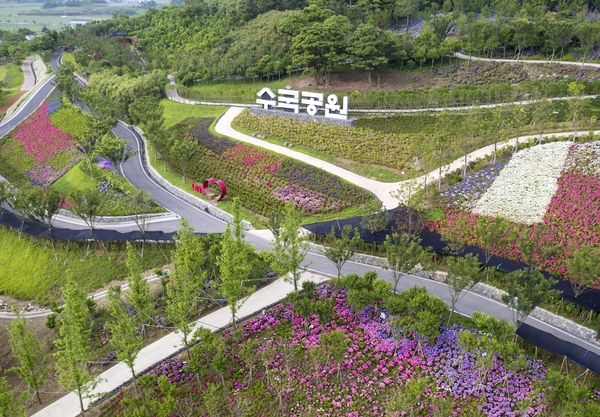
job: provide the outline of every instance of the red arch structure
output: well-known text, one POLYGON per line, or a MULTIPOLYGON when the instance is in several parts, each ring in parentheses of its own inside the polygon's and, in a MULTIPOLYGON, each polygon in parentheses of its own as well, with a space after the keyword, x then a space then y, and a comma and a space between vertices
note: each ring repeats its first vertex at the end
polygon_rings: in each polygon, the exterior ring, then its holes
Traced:
POLYGON ((205 180, 202 185, 192 183, 192 189, 195 191, 205 195, 212 200, 218 201, 225 197, 227 191, 225 183, 221 180, 215 180, 214 178, 210 178, 205 180), (209 192, 210 186, 213 185, 217 185, 220 189, 220 193, 213 193, 209 192))

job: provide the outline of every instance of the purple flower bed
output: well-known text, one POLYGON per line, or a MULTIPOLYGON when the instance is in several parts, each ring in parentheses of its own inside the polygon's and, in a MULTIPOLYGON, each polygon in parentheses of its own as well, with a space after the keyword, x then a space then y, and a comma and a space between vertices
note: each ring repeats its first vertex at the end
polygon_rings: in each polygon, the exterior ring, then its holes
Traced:
POLYGON ((194 375, 181 360, 174 358, 163 361, 158 365, 147 373, 149 375, 161 376, 165 375, 170 383, 180 385, 189 382, 193 379, 194 375))
POLYGON ((326 195, 330 198, 350 202, 355 205, 361 204, 366 201, 367 196, 363 190, 353 185, 347 184, 338 177, 330 174, 325 171, 313 166, 291 159, 284 159, 274 173, 275 176, 301 186, 307 189, 314 190, 326 195))
POLYGON ((204 118, 199 121, 196 126, 193 127, 190 134, 191 138, 198 142, 201 145, 219 155, 221 155, 228 150, 235 146, 236 143, 226 138, 218 137, 213 136, 208 129, 214 118, 204 118))
POLYGON ((47 113, 49 116, 62 108, 62 92, 56 92, 51 98, 48 104, 47 113))
POLYGON ((493 183, 499 175, 505 165, 502 163, 498 163, 488 167, 461 181, 449 189, 441 195, 441 199, 444 204, 456 206, 462 208, 470 208, 476 201, 480 199, 487 190, 493 183))
MULTIPOLYGON (((440 335, 430 345, 409 332, 396 332, 391 324, 395 319, 377 305, 371 305, 356 313, 347 305, 346 290, 324 285, 315 291, 312 302, 327 303, 332 309, 330 318, 322 320, 314 312, 305 317, 294 313, 292 304, 279 304, 260 316, 243 323, 241 338, 225 331, 225 355, 228 365, 222 377, 211 371, 212 355, 207 351, 199 366, 203 375, 198 389, 195 383, 179 390, 176 399, 177 404, 195 404, 194 415, 206 416, 203 394, 208 382, 217 383, 225 398, 222 408, 224 415, 232 415, 238 400, 247 406, 246 415, 261 416, 273 415, 275 406, 277 414, 297 417, 309 415, 334 416, 473 415, 498 416, 527 416, 542 415, 547 409, 545 397, 540 391, 546 372, 542 364, 525 356, 506 363, 495 354, 478 350, 468 351, 458 338, 462 332, 472 332, 476 338, 482 337, 478 332, 456 325, 446 329, 442 327, 440 335), (345 343, 342 357, 331 354, 335 346, 322 346, 323 336, 333 331, 342 332, 345 343), (239 355, 245 342, 255 342, 252 359, 239 355), (314 351, 323 356, 315 360, 314 351), (255 369, 250 378, 249 369, 255 369)), ((151 371, 149 375, 166 375, 173 384, 183 385, 194 377, 185 363, 170 358, 151 371)), ((105 406, 101 415, 126 416, 128 411, 119 399, 105 406)))

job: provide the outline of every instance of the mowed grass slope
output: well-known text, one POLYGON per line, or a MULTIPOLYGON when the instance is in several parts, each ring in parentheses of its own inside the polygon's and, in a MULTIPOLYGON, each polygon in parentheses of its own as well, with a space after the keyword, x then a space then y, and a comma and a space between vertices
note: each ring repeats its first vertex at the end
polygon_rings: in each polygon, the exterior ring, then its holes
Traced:
POLYGON ((187 104, 178 103, 168 99, 164 99, 160 101, 164 108, 164 112, 163 115, 165 120, 163 126, 164 128, 168 128, 190 117, 201 118, 218 118, 226 111, 228 107, 218 106, 198 106, 187 104))
MULTIPOLYGON (((44 305, 57 300, 61 288, 69 279, 73 279, 87 292, 93 292, 94 289, 102 287, 114 280, 122 280, 128 275, 125 263, 127 254, 124 244, 110 243, 106 244, 110 260, 98 242, 91 242, 88 254, 87 242, 72 242, 54 241, 55 251, 50 240, 42 238, 33 239, 23 233, 19 239, 18 231, 0 226, 0 294, 7 294, 23 300, 33 300, 44 305)), ((153 244, 146 243, 143 261, 145 269, 153 269, 169 263, 161 251, 153 244)), ((166 244, 162 248, 168 258, 173 245, 166 244)))

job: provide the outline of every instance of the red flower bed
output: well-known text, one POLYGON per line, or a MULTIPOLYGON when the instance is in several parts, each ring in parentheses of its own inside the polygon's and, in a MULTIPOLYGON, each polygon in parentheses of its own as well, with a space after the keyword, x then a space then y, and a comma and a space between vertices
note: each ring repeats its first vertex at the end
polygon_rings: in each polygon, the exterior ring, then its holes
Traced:
MULTIPOLYGON (((571 258, 573 253, 584 245, 600 245, 600 178, 572 171, 565 171, 558 180, 558 188, 547 209, 544 222, 530 226, 509 222, 507 233, 517 238, 507 246, 493 248, 492 253, 502 257, 522 261, 523 257, 518 244, 525 239, 534 243, 533 259, 536 267, 568 279, 566 261, 571 258)), ((477 226, 480 216, 452 207, 445 207, 444 219, 428 223, 427 227, 431 230, 442 234, 451 232, 465 244, 481 246, 481 239, 477 232, 477 226)))
POLYGON ((28 154, 32 156, 38 163, 46 161, 58 153, 66 150, 74 145, 75 139, 68 134, 60 130, 52 124, 47 112, 48 106, 46 102, 32 117, 21 125, 13 135, 21 144, 28 154))

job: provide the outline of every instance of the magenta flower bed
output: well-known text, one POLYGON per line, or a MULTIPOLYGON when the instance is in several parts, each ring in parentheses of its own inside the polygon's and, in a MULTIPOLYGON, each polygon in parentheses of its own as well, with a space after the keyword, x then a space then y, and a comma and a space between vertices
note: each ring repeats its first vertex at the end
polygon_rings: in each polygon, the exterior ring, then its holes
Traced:
POLYGON ((44 162, 58 153, 66 150, 70 148, 75 144, 75 140, 68 134, 60 130, 53 125, 48 115, 48 103, 45 103, 34 115, 21 125, 13 135, 22 145, 26 152, 34 158, 36 162, 44 162))
MULTIPOLYGON (((548 206, 542 223, 529 225, 507 222, 508 227, 507 234, 518 237, 507 246, 493 248, 492 253, 505 258, 523 261, 523 256, 519 248, 519 242, 528 241, 533 242, 533 266, 569 280, 566 263, 581 246, 586 245, 600 246, 600 179, 593 169, 587 169, 587 173, 575 171, 586 167, 580 159, 576 165, 572 162, 574 157, 582 158, 573 152, 575 146, 571 151, 564 170, 558 180, 558 187, 548 206), (551 249, 552 255, 547 256, 551 249)), ((480 216, 454 206, 446 206, 444 219, 428 223, 427 227, 431 230, 443 234, 452 232, 465 244, 481 246, 481 241, 476 231, 480 216)), ((593 159, 588 161, 598 164, 600 160, 593 159)))
MULTIPOLYGON (((301 211, 312 214, 339 211, 347 207, 358 206, 373 198, 369 192, 354 185, 350 184, 327 172, 293 159, 273 154, 254 146, 235 142, 225 138, 215 138, 208 130, 209 121, 202 119, 189 129, 190 133, 189 137, 197 142, 200 150, 198 159, 192 162, 187 175, 200 183, 208 178, 222 179, 227 186, 228 196, 239 196, 244 208, 267 217, 273 212, 282 210, 285 204, 290 201, 301 211)), ((178 165, 176 161, 170 161, 175 169, 178 165)))
MULTIPOLYGON (((459 333, 472 331, 456 325, 443 330, 432 344, 418 343, 413 335, 394 337, 390 328, 392 317, 375 304, 355 313, 347 304, 346 291, 323 285, 314 292, 314 300, 332 300, 333 317, 323 322, 314 312, 305 317, 293 314, 291 304, 279 304, 261 315, 244 323, 240 341, 227 332, 219 337, 225 338, 224 354, 229 364, 223 379, 211 369, 211 354, 205 354, 199 365, 203 375, 197 382, 187 364, 169 359, 149 373, 153 375, 165 375, 171 384, 176 384, 176 399, 164 410, 166 416, 194 403, 189 415, 207 416, 203 395, 208 382, 216 383, 224 395, 223 415, 235 415, 235 407, 241 403, 246 406, 244 415, 259 416, 284 415, 292 417, 314 416, 375 416, 442 415, 527 416, 542 415, 547 408, 544 394, 539 392, 547 372, 541 363, 524 356, 514 363, 505 363, 494 354, 484 361, 480 359, 490 354, 479 351, 468 351, 458 339, 459 333), (334 330, 342 331, 349 343, 342 361, 332 358, 313 361, 310 354, 311 348, 320 346, 322 334, 334 330), (255 340, 254 361, 246 363, 239 355, 242 343, 255 340), (395 398, 417 394, 402 413, 391 409, 390 404, 395 398), (250 368, 254 369, 252 379, 247 377, 250 368)), ((133 405, 118 394, 102 408, 102 416, 127 416, 133 405)), ((155 397, 162 398, 164 393, 157 392, 155 397)))

